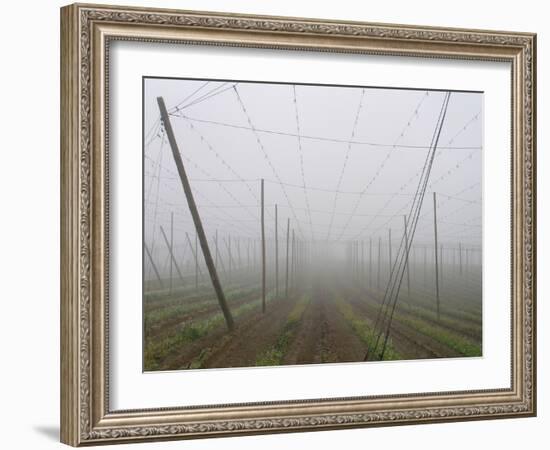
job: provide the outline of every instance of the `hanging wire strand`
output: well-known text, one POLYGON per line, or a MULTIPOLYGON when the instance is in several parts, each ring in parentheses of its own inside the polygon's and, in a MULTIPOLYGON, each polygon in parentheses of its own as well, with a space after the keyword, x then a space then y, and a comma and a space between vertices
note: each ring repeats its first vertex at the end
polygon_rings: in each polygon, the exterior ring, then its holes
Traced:
POLYGON ((315 234, 313 228, 310 206, 308 192, 306 185, 304 167, 304 154, 302 146, 302 139, 300 135, 300 124, 298 108, 296 90, 296 85, 292 85, 293 91, 293 101, 294 105, 296 122, 297 134, 297 139, 299 156, 300 166, 302 181, 302 188, 305 200, 311 233, 313 239, 315 239, 315 234))
MULTIPOLYGON (((382 172, 393 153, 396 148, 397 143, 401 140, 410 128, 413 123, 417 120, 420 111, 425 101, 429 96, 429 92, 427 90, 422 96, 416 107, 401 132, 396 138, 392 147, 388 151, 386 155, 375 171, 375 173, 366 184, 361 194, 357 199, 352 210, 355 212, 357 211, 364 195, 378 178, 381 172, 382 172)), ((353 217, 352 215, 346 223, 346 228, 350 223, 353 217)), ((340 240, 342 235, 344 234, 345 228, 337 239, 340 240)))
POLYGON ((396 259, 391 268, 390 274, 390 278, 386 287, 382 303, 379 308, 374 327, 375 331, 380 324, 380 329, 377 335, 373 349, 368 346, 365 358, 366 361, 372 353, 377 356, 378 347, 382 334, 384 334, 382 350, 378 358, 383 359, 384 354, 387 344, 395 309, 399 296, 399 291, 405 270, 404 269, 408 259, 409 249, 413 242, 417 224, 432 166, 439 139, 445 118, 451 94, 448 91, 444 98, 432 139, 432 148, 427 154, 420 180, 416 191, 418 195, 414 198, 406 223, 409 228, 408 233, 403 234, 396 259), (408 236, 407 248, 405 245, 407 234, 408 236))
MULTIPOLYGON (((378 142, 351 140, 334 138, 294 133, 262 128, 254 128, 246 126, 211 120, 195 118, 181 112, 177 114, 174 112, 173 117, 186 119, 192 122, 214 125, 230 128, 250 131, 254 130, 259 133, 275 135, 294 138, 299 138, 303 140, 313 140, 343 144, 350 144, 358 146, 366 146, 384 148, 390 148, 417 150, 426 150, 430 148, 426 145, 398 144, 378 142)), ((477 150, 482 149, 482 146, 440 146, 438 150, 477 150)))
POLYGON ((255 139, 267 162, 273 174, 277 180, 281 184, 281 188, 288 204, 291 206, 291 211, 296 222, 298 231, 303 237, 304 235, 299 223, 296 213, 293 207, 285 187, 282 183, 282 181, 270 158, 268 153, 259 135, 255 130, 253 123, 246 107, 237 88, 237 86, 233 86, 233 89, 236 96, 239 104, 253 132, 255 139))
MULTIPOLYGON (((411 176, 387 202, 383 206, 378 212, 382 213, 397 196, 397 193, 401 192, 416 179, 421 174, 419 169, 415 174, 411 176)), ((448 143, 450 144, 455 138, 463 132, 468 129, 468 127, 478 119, 479 113, 478 113, 466 122, 448 143)), ((462 167, 462 163, 471 158, 472 156, 478 149, 476 149, 469 154, 453 169, 447 169, 446 174, 451 174, 460 167, 462 167)), ((408 203, 406 203, 395 213, 394 217, 398 217, 408 206, 408 203)), ((442 180, 444 178, 440 177, 439 179, 431 183, 428 189, 431 189, 433 185, 442 180)), ((365 225, 365 232, 372 227, 372 221, 365 225)), ((378 231, 388 225, 390 221, 386 221, 379 227, 378 231)), ((362 230, 355 238, 359 239, 363 236, 364 232, 362 230)), ((442 147, 438 147, 438 151, 435 156, 440 156, 442 147)), ((461 194, 461 193, 455 194, 455 198, 461 194)), ((421 220, 427 213, 420 217, 421 220)), ((476 183, 477 186, 480 183, 476 183)))
MULTIPOLYGON (((331 215, 330 222, 326 238, 327 242, 330 237, 332 229, 332 225, 334 220, 334 211, 336 210, 338 195, 347 165, 352 147, 352 144, 348 142, 346 152, 344 158, 343 164, 338 179, 335 190, 336 192, 334 198, 332 210, 333 214, 331 215)), ((363 101, 365 93, 365 89, 362 89, 361 94, 356 112, 353 126, 351 134, 351 140, 354 139, 360 115, 362 109, 363 101)))

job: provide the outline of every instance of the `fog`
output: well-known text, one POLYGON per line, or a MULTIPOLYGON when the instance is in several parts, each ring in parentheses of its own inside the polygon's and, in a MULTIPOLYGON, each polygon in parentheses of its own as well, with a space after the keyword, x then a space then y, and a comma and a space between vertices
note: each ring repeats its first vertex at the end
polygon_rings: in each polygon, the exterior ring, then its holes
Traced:
MULTIPOLYGON (((227 279, 230 266, 257 270, 260 263, 261 217, 261 178, 264 183, 268 278, 272 279, 275 262, 275 204, 278 210, 278 247, 281 278, 285 271, 287 228, 289 223, 289 246, 292 252, 292 236, 305 247, 310 267, 346 272, 355 264, 369 279, 384 278, 404 234, 404 215, 408 217, 446 92, 421 90, 196 80, 144 79, 144 242, 152 257, 144 256, 145 280, 154 280, 151 258, 162 278, 174 272, 161 226, 172 245, 182 272, 192 277, 194 272, 195 229, 169 145, 161 125, 157 97, 162 96, 170 113, 170 119, 203 225, 222 280, 227 279)), ((408 238, 412 240, 410 262, 415 277, 428 284, 434 260, 434 191, 437 204, 437 229, 441 270, 469 271, 481 284, 483 93, 452 92, 415 233, 408 238)), ((198 261, 204 282, 207 273, 199 246, 198 261)))

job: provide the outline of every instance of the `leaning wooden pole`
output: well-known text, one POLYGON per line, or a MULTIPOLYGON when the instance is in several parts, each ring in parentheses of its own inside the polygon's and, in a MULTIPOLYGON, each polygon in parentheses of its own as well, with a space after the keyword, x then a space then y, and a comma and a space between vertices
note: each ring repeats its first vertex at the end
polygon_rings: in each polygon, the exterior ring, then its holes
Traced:
POLYGON ((192 246, 191 238, 190 238, 188 233, 186 231, 186 236, 189 247, 191 249, 192 255, 196 264, 195 263, 195 268, 198 269, 198 273, 196 272, 195 280, 198 285, 198 276, 199 274, 202 279, 203 275, 203 274, 201 269, 197 262, 198 257, 197 255, 196 248, 192 246))
POLYGON ((437 193, 433 192, 433 200, 434 222, 434 233, 435 245, 434 249, 435 259, 435 273, 436 295, 436 299, 437 315, 438 321, 440 318, 440 308, 439 285, 439 277, 438 254, 438 247, 437 224, 437 207, 436 194, 437 193))
MULTIPOLYGON (((230 244, 231 244, 231 240, 227 241, 224 237, 223 241, 226 247, 229 257, 229 263, 231 266, 231 261, 233 261, 233 263, 236 267, 236 262, 233 258, 230 244)), ((230 237, 229 238, 230 240, 230 237)))
POLYGON ((171 245, 171 241, 169 241, 164 230, 162 226, 160 226, 160 230, 164 240, 168 248, 170 254, 171 260, 176 270, 181 281, 184 282, 184 278, 176 259, 173 250, 173 246, 171 245))
POLYGON ((266 248, 265 241, 264 206, 264 180, 262 177, 261 182, 261 239, 262 243, 261 247, 262 257, 262 312, 265 313, 266 309, 266 248))
POLYGON ((221 269, 226 278, 227 278, 227 271, 224 264, 223 259, 220 253, 218 239, 218 237, 216 233, 215 239, 215 243, 216 261, 216 266, 218 269, 218 264, 219 262, 219 267, 221 267, 221 269))
POLYGON ((161 278, 160 273, 158 270, 146 243, 144 241, 144 247, 149 258, 151 264, 159 282, 161 288, 163 287, 163 283, 161 278))
POLYGON ((225 319, 226 324, 229 330, 234 330, 234 321, 226 300, 208 244, 208 243, 200 217, 193 195, 189 181, 187 177, 171 124, 163 97, 157 97, 157 100, 162 120, 170 145, 174 159, 182 185, 189 207, 201 246, 203 254, 217 298, 225 319))

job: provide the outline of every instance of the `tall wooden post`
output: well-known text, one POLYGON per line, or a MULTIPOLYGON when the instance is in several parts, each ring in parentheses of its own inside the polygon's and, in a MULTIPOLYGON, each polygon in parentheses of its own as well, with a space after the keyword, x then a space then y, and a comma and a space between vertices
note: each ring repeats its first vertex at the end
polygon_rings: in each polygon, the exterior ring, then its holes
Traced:
POLYGON ((265 244, 264 209, 264 180, 262 177, 261 182, 261 225, 262 255, 262 312, 265 313, 266 307, 266 249, 265 244))
POLYGON ((275 204, 275 278, 276 296, 278 299, 279 295, 279 264, 278 241, 278 213, 277 204, 275 204))
POLYGON ((406 215, 403 215, 404 225, 405 242, 406 256, 406 262, 407 284, 407 293, 410 298, 410 281, 409 260, 409 249, 408 236, 407 223, 407 219, 406 215))
POLYGON ((435 274, 436 294, 437 318, 440 319, 440 308, 439 285, 439 278, 438 255, 438 248, 437 225, 437 207, 436 192, 433 192, 433 200, 434 222, 434 234, 435 244, 434 248, 435 256, 435 274))
POLYGON ((290 225, 290 220, 288 217, 287 221, 286 242, 286 266, 285 287, 285 297, 288 298, 289 273, 289 247, 290 225))
POLYGON ((208 243, 193 195, 189 181, 186 174, 181 156, 171 124, 163 97, 156 97, 161 115, 161 119, 169 141, 173 156, 194 223, 198 238, 200 238, 201 246, 212 283, 214 288, 228 328, 231 331, 234 327, 234 322, 225 297, 209 248, 208 243))
POLYGON ((240 248, 240 239, 238 238, 237 237, 235 241, 236 243, 237 253, 237 257, 236 268, 238 269, 242 266, 242 262, 240 248))

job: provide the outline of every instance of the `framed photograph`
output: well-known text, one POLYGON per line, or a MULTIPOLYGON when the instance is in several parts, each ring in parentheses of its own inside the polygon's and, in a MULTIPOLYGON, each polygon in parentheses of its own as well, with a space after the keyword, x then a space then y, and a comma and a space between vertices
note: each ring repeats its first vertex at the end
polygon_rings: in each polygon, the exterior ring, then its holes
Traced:
POLYGON ((457 29, 75 4, 61 9, 61 214, 62 236, 61 261, 61 441, 74 446, 95 444, 531 416, 536 415, 535 263, 536 259, 535 146, 536 35, 529 33, 457 29))

